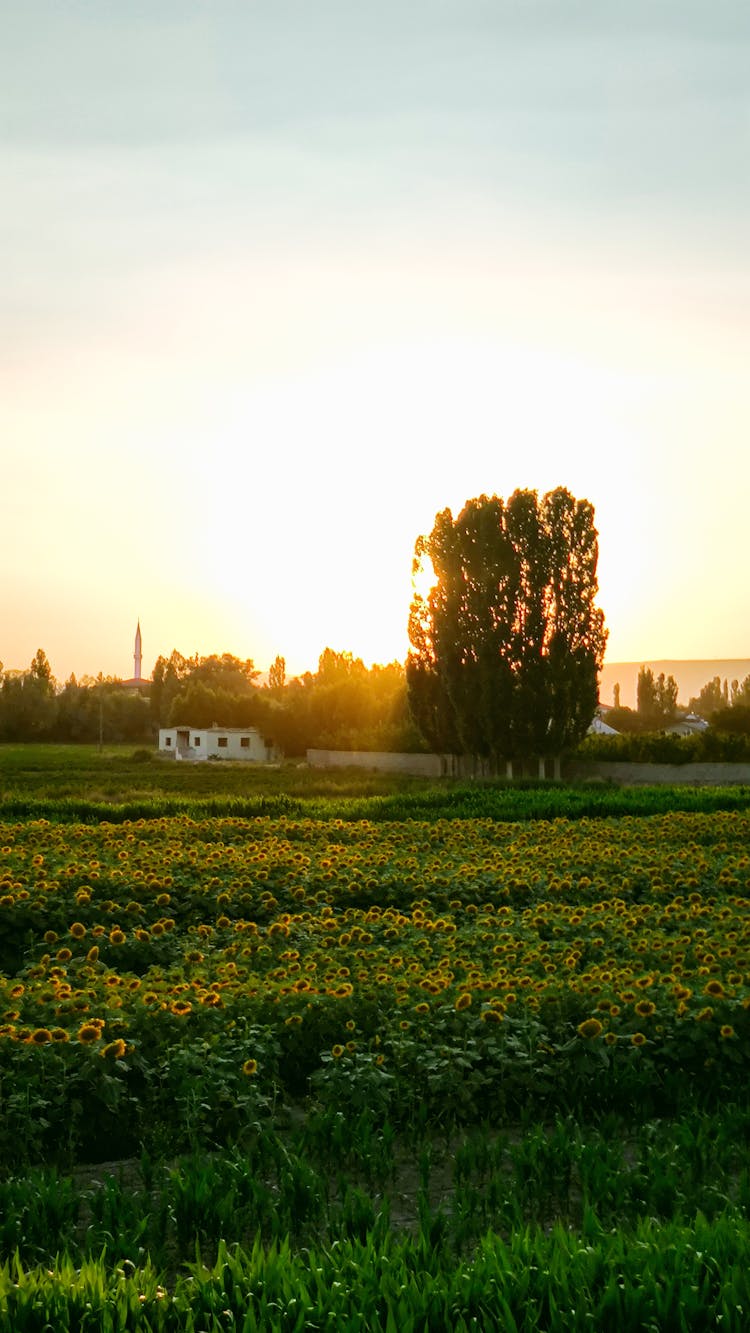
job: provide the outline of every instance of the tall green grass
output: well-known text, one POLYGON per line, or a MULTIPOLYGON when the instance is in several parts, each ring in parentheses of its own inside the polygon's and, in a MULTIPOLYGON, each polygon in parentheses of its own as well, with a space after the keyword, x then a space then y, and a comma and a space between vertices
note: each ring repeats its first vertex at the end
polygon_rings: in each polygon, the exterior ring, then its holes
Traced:
POLYGON ((744 1333, 750 1299, 750 1234, 727 1217, 711 1221, 698 1217, 693 1224, 641 1222, 632 1230, 606 1234, 592 1218, 579 1236, 556 1224, 548 1233, 535 1226, 520 1229, 506 1240, 489 1234, 472 1256, 460 1261, 427 1238, 344 1240, 296 1254, 287 1241, 234 1249, 222 1244, 214 1262, 205 1264, 198 1253, 188 1272, 169 1282, 149 1264, 119 1263, 105 1254, 78 1267, 68 1258, 57 1259, 52 1268, 26 1268, 16 1259, 0 1268, 0 1331, 53 1330, 57 1333, 82 1330, 212 1333, 239 1328, 245 1333, 288 1333, 327 1329, 392 1333, 494 1331, 509 1333, 597 1331, 601 1333, 704 1333, 718 1329, 744 1333))
POLYGON ((284 816, 307 819, 381 822, 487 819, 501 822, 641 816, 645 817, 671 812, 697 812, 736 811, 750 808, 750 787, 685 788, 669 786, 625 788, 594 785, 559 787, 503 787, 483 784, 475 787, 457 786, 381 795, 350 795, 339 793, 311 796, 249 791, 245 796, 178 796, 148 793, 114 801, 75 796, 56 797, 10 794, 0 795, 0 820, 42 819, 63 823, 120 823, 182 815, 192 818, 276 818, 284 816))
POLYGON ((611 1114, 597 1127, 571 1117, 498 1129, 481 1126, 442 1138, 417 1127, 401 1137, 392 1124, 377 1122, 365 1112, 352 1119, 320 1109, 292 1132, 262 1125, 239 1146, 210 1154, 195 1152, 170 1161, 141 1154, 141 1159, 67 1174, 44 1167, 0 1180, 0 1262, 19 1257, 25 1266, 49 1264, 62 1252, 80 1265, 103 1251, 140 1264, 147 1254, 158 1268, 176 1273, 195 1253, 196 1244, 212 1262, 221 1241, 251 1247, 259 1237, 265 1245, 288 1238, 295 1250, 356 1240, 384 1243, 388 1236, 421 1237, 461 1258, 472 1254, 489 1231, 507 1238, 532 1225, 547 1231, 560 1222, 572 1233, 636 1229, 644 1220, 692 1227, 698 1217, 711 1221, 733 1217, 738 1228, 746 1228, 750 1203, 750 1173, 747 1162, 750 1116, 746 1108, 734 1106, 711 1115, 688 1109, 680 1121, 660 1119, 631 1125, 611 1114))

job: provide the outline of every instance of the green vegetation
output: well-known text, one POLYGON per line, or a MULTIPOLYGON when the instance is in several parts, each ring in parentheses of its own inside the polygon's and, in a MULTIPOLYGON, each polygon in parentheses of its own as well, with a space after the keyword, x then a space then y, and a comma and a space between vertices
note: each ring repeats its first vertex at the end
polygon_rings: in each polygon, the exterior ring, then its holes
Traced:
POLYGON ((748 1298, 747 1176, 741 1145, 748 1141, 747 1113, 730 1107, 715 1118, 700 1117, 683 1124, 647 1122, 632 1135, 616 1120, 596 1129, 565 1120, 508 1135, 479 1129, 448 1141, 419 1138, 406 1159, 386 1136, 320 1116, 298 1131, 261 1136, 245 1148, 212 1156, 187 1156, 165 1166, 145 1158, 128 1172, 100 1170, 76 1179, 45 1171, 0 1182, 4 1268, 0 1266, 0 1329, 50 1327, 73 1330, 87 1316, 96 1328, 225 1329, 232 1317, 251 1329, 390 1328, 588 1329, 741 1329, 748 1298))
MULTIPOLYGON (((588 736, 577 749, 576 757, 607 761, 668 764, 707 763, 750 763, 750 735, 732 731, 728 728, 724 732, 713 726, 695 735, 683 736, 666 733, 650 733, 588 736)), ((743 710, 730 710, 740 715, 743 710)))
POLYGON ((455 520, 448 509, 437 515, 431 535, 417 539, 414 574, 435 579, 428 593, 414 592, 409 622, 410 651, 406 668, 411 712, 428 745, 437 752, 482 756, 498 772, 506 761, 568 753, 586 734, 598 702, 598 678, 607 637, 601 610, 596 607, 598 546, 592 505, 559 488, 539 498, 535 491, 517 491, 505 502, 496 496, 469 501, 455 520))
POLYGON ((745 1330, 749 1293, 750 1119, 745 1099, 750 1036, 750 790, 579 788, 440 783, 370 775, 145 762, 126 752, 36 747, 0 748, 0 1331, 91 1329, 462 1329, 745 1330))
MULTIPOLYGON (((670 810, 701 811, 746 809, 750 803, 750 787, 619 787, 599 782, 570 785, 533 781, 430 779, 349 768, 316 770, 292 763, 275 766, 251 766, 238 763, 181 764, 159 758, 155 751, 134 751, 125 745, 104 747, 32 744, 0 746, 0 817, 92 822, 161 818, 168 814, 207 817, 298 816, 319 819, 371 820, 484 818, 503 821, 659 814, 670 810)), ((621 738, 592 738, 580 752, 596 757, 627 758, 618 748, 596 744, 621 738)), ((682 753, 682 738, 661 738, 669 742, 682 753)))
POLYGON ((408 713, 404 667, 397 662, 366 668, 361 659, 326 648, 320 657, 317 671, 287 680, 283 658, 277 657, 271 668, 267 685, 259 685, 253 662, 226 654, 187 658, 177 651, 156 660, 152 680, 130 689, 117 679, 70 678, 61 688, 56 682, 45 654, 40 648, 26 672, 0 671, 0 742, 110 742, 152 743, 160 727, 188 723, 193 726, 256 727, 286 755, 301 758, 309 747, 378 750, 420 750, 423 746, 408 713))

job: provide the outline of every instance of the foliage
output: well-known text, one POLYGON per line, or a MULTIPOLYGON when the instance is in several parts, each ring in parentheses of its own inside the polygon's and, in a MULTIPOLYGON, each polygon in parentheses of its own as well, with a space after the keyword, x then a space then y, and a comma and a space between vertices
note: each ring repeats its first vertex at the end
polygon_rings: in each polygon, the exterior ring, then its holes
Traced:
POLYGON ((282 691, 286 682, 286 662, 283 656, 277 655, 269 669, 268 678, 269 688, 273 691, 282 691))
POLYGON ((748 1230, 732 1212, 709 1218, 701 1214, 662 1221, 645 1216, 635 1224, 607 1231, 589 1209, 579 1229, 569 1231, 559 1219, 545 1227, 533 1222, 500 1234, 490 1230, 462 1256, 442 1238, 453 1220, 424 1208, 417 1235, 389 1236, 377 1218, 357 1236, 351 1201, 349 1216, 342 1210, 342 1234, 331 1243, 297 1249, 292 1237, 234 1247, 221 1241, 205 1258, 201 1246, 176 1276, 167 1276, 143 1256, 124 1258, 112 1246, 77 1266, 70 1257, 57 1257, 50 1265, 32 1266, 12 1257, 0 1270, 0 1330, 53 1328, 61 1333, 83 1328, 216 1333, 237 1326, 251 1333, 344 1328, 356 1333, 410 1333, 451 1328, 460 1333, 479 1328, 493 1333, 603 1329, 630 1331, 686 1329, 701 1333, 717 1328, 743 1333, 750 1290, 748 1230))
POLYGON ((174 649, 169 658, 158 656, 153 672, 150 693, 152 719, 156 728, 187 721, 196 726, 210 726, 214 721, 222 726, 248 725, 248 706, 255 693, 255 682, 259 674, 251 659, 241 660, 228 653, 203 657, 196 655, 188 659, 174 649), (198 711, 201 721, 192 714, 192 708, 198 711))
POLYGON ((735 703, 729 708, 721 708, 712 715, 711 722, 712 729, 718 733, 750 737, 750 705, 742 703, 735 703))
POLYGON ((730 704, 730 698, 728 684, 725 679, 723 686, 720 677, 716 676, 704 685, 697 696, 690 699, 690 709, 709 721, 718 710, 728 708, 730 704))
POLYGON ((110 742, 136 742, 150 739, 148 701, 140 693, 124 690, 120 681, 99 679, 79 682, 72 675, 62 688, 58 689, 45 653, 39 648, 27 671, 0 673, 0 741, 94 741, 101 733, 110 742))
POLYGON ((647 667, 640 667, 637 683, 637 714, 641 727, 648 731, 658 730, 673 721, 676 715, 678 691, 677 683, 672 675, 666 677, 662 671, 656 678, 652 669, 647 667))
POLYGON ((293 679, 282 688, 277 686, 262 692, 259 701, 263 708, 263 726, 287 755, 304 755, 308 748, 324 748, 348 750, 412 750, 422 748, 408 715, 404 667, 396 662, 367 668, 361 659, 326 648, 320 657, 317 672, 293 679))
POLYGON ((582 739, 593 716, 598 696, 597 676, 601 666, 606 637, 601 611, 595 606, 598 547, 592 506, 559 488, 539 500, 536 492, 516 491, 506 503, 496 496, 470 500, 455 520, 448 509, 437 515, 431 535, 418 538, 415 549, 415 576, 422 577, 430 565, 436 581, 428 594, 414 593, 409 622, 411 650, 406 664, 410 703, 416 723, 430 745, 440 751, 483 755, 498 765, 502 759, 562 753, 582 739))
MULTIPOLYGON (((334 776, 312 819, 302 809, 252 817, 158 813, 118 824, 100 804, 94 823, 5 818, 0 828, 0 1329, 275 1330, 566 1329, 745 1330, 750 1287, 747 1067, 750 1056, 750 791, 630 791, 411 784, 363 795, 363 774, 334 776)), ((76 751, 82 804, 94 811, 85 756, 76 751)), ((15 757, 41 784, 43 746, 15 757)), ((255 799, 296 800, 287 789, 257 785, 255 799)))
POLYGON ((275 819, 176 819, 74 826, 31 821, 0 826, 0 1161, 88 1158, 169 1143, 173 1149, 239 1142, 269 1107, 314 1093, 331 1112, 387 1114, 397 1125, 444 1125, 561 1109, 664 1108, 683 1098, 738 1096, 750 1050, 748 820, 745 812, 512 824, 481 820, 386 823, 275 819))
POLYGON ((285 660, 278 655, 271 667, 267 687, 256 686, 257 673, 251 661, 243 663, 227 654, 220 658, 186 658, 174 650, 169 659, 159 658, 154 669, 151 702, 154 725, 255 726, 288 756, 303 756, 308 748, 384 750, 421 748, 408 714, 404 668, 398 663, 366 668, 361 659, 326 648, 320 657, 317 671, 287 681, 285 660))
MULTIPOLYGON (((650 732, 612 736, 606 735, 590 735, 578 746, 577 757, 623 762, 685 765, 689 763, 749 763, 750 759, 750 738, 741 727, 721 729, 716 721, 721 715, 715 715, 715 720, 708 730, 689 736, 650 732)), ((739 721, 741 725, 743 710, 738 709, 739 721)))

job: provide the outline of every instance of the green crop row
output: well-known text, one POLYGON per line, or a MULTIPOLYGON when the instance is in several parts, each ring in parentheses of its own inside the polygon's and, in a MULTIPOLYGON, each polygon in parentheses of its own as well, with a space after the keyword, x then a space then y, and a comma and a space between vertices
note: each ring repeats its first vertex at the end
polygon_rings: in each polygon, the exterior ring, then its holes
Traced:
POLYGON ((693 1111, 678 1122, 658 1119, 633 1126, 611 1114, 595 1127, 566 1117, 542 1126, 531 1121, 503 1133, 485 1126, 445 1139, 414 1126, 406 1139, 365 1111, 355 1118, 322 1109, 284 1130, 257 1123, 240 1148, 209 1154, 193 1154, 167 1162, 145 1154, 133 1161, 64 1174, 48 1167, 0 1180, 0 1259, 50 1265, 60 1253, 80 1264, 104 1250, 138 1265, 148 1256, 158 1268, 176 1273, 200 1245, 204 1255, 216 1256, 219 1240, 251 1246, 259 1236, 265 1244, 289 1237, 297 1250, 321 1242, 384 1239, 389 1233, 419 1235, 461 1257, 472 1252, 489 1230, 508 1237, 532 1223, 548 1228, 558 1221, 578 1233, 595 1219, 602 1230, 636 1226, 646 1218, 692 1224, 698 1215, 711 1220, 731 1216, 745 1228, 750 1210, 750 1174, 747 1163, 750 1111, 735 1105, 710 1116, 693 1111))
POLYGON ((75 796, 45 797, 4 795, 0 801, 0 820, 44 819, 62 823, 123 823, 181 815, 195 819, 218 818, 296 817, 316 820, 385 821, 490 819, 502 822, 540 820, 651 816, 672 812, 740 811, 750 808, 750 787, 667 787, 620 788, 603 784, 583 784, 571 787, 480 784, 470 787, 450 785, 407 793, 342 796, 338 791, 325 795, 299 797, 285 794, 268 794, 199 796, 145 795, 111 802, 75 796))
POLYGON ((587 1217, 581 1234, 557 1224, 548 1233, 536 1226, 521 1228, 506 1240, 488 1234, 473 1255, 462 1260, 427 1237, 344 1240, 298 1254, 284 1241, 247 1250, 220 1245, 215 1262, 205 1265, 199 1254, 187 1273, 169 1283, 150 1264, 108 1263, 105 1257, 78 1266, 65 1258, 50 1268, 26 1268, 16 1260, 0 1268, 0 1331, 7 1333, 54 1329, 56 1333, 90 1330, 106 1333, 127 1329, 155 1333, 214 1333, 235 1328, 247 1333, 294 1333, 342 1329, 372 1333, 466 1333, 470 1330, 510 1333, 573 1333, 594 1328, 600 1333, 704 1333, 718 1329, 744 1333, 750 1301, 750 1234, 730 1217, 660 1224, 650 1219, 615 1233, 604 1232, 594 1217, 587 1217))

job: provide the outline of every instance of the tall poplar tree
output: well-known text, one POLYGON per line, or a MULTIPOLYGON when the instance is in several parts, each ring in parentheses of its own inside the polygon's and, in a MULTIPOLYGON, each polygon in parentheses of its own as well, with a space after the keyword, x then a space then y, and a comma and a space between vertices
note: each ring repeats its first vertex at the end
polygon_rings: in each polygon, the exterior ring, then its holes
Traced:
POLYGON ((486 495, 468 502, 455 520, 448 508, 437 515, 431 533, 416 540, 414 567, 417 586, 430 569, 435 579, 429 591, 414 593, 409 620, 410 652, 406 663, 409 700, 415 722, 429 744, 440 751, 480 755, 495 765, 508 759, 559 755, 582 739, 594 715, 606 636, 602 611, 596 607, 598 544, 592 505, 559 488, 539 498, 535 491, 517 490, 508 501, 486 495))

